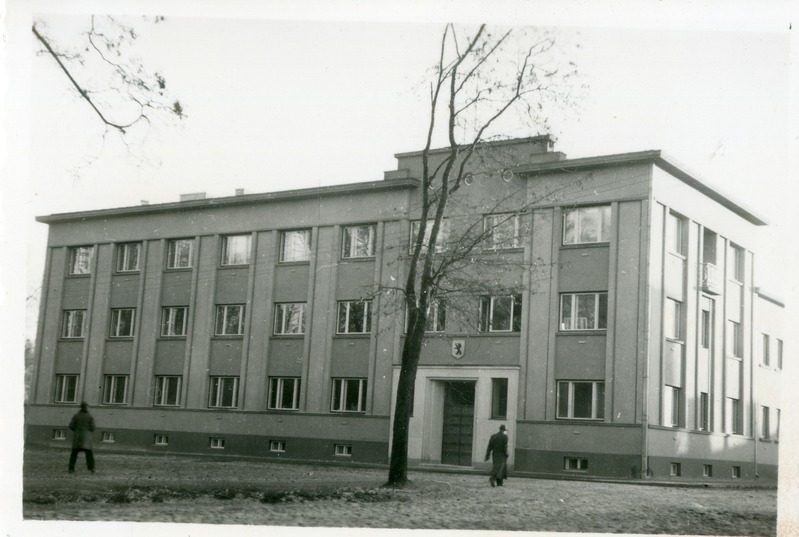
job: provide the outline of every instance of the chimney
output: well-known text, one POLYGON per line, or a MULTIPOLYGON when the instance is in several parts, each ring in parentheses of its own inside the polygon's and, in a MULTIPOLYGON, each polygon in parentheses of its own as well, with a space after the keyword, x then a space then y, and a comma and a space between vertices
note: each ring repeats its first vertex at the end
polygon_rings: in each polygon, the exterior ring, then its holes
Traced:
POLYGON ((180 199, 181 202, 185 201, 198 200, 205 199, 207 193, 203 192, 199 192, 195 193, 191 193, 181 194, 180 199))
POLYGON ((149 201, 147 200, 140 200, 140 204, 144 206, 145 205, 149 205, 149 201))
POLYGON ((235 189, 235 194, 236 196, 240 196, 244 195, 245 191, 243 188, 239 188, 235 189))

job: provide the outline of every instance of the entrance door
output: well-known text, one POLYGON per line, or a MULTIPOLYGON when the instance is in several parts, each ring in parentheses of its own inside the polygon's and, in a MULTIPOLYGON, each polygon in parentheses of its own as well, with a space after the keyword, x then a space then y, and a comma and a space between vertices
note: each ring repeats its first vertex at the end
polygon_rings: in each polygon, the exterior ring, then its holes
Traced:
POLYGON ((475 381, 454 381, 445 383, 445 391, 441 464, 472 466, 472 449, 474 418, 475 381))

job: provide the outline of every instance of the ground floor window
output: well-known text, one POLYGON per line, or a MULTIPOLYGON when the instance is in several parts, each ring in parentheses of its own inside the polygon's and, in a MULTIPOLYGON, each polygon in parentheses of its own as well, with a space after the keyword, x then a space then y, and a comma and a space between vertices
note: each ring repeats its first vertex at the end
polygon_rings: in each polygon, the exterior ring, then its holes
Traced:
POLYGON ((286 444, 285 441, 272 440, 271 442, 270 440, 269 448, 270 452, 285 452, 286 448, 286 444))
POLYGON ((338 412, 364 412, 366 408, 366 394, 367 380, 362 378, 334 378, 333 383, 331 411, 338 412))
POLYGON ((107 431, 102 433, 102 442, 109 443, 114 443, 115 441, 115 434, 116 433, 107 431))
POLYGON ((737 479, 741 477, 741 467, 739 466, 732 466, 732 471, 731 476, 733 479, 737 479))
POLYGON ((168 435, 162 434, 155 434, 154 437, 154 445, 160 446, 164 446, 168 445, 168 435))
POLYGON ((53 440, 62 441, 66 440, 67 436, 66 435, 66 430, 60 429, 57 429, 53 430, 52 438, 53 440))
POLYGON ((334 444, 334 454, 337 456, 352 456, 352 444, 334 444))
POLYGON ((704 464, 703 467, 703 477, 712 477, 713 473, 713 465, 711 464, 704 464))
POLYGON ((77 402, 77 393, 78 375, 56 375, 56 388, 54 398, 54 403, 73 403, 77 402))
POLYGON ((726 398, 726 423, 725 432, 732 434, 742 434, 741 419, 740 400, 735 398, 726 398))
POLYGON ((210 440, 210 448, 215 449, 224 449, 225 445, 225 441, 224 438, 220 437, 211 437, 210 440))
POLYGON ((209 401, 208 406, 212 408, 236 408, 238 404, 238 395, 239 377, 211 377, 209 393, 209 401))
POLYGON ((300 378, 286 377, 272 377, 270 380, 270 385, 268 405, 268 409, 283 410, 298 410, 299 406, 300 378))
POLYGON ((704 392, 700 392, 699 411, 699 430, 704 431, 710 431, 710 415, 709 398, 708 393, 704 392))
POLYGON ((587 419, 600 420, 604 419, 605 383, 600 381, 558 381, 557 388, 557 419, 587 419))
POLYGON ((492 378, 492 404, 491 419, 507 419, 508 388, 508 378, 492 378))
POLYGON ((681 463, 677 463, 673 462, 671 463, 670 464, 670 476, 677 477, 681 476, 681 463))
POLYGON ((154 398, 153 402, 154 406, 180 406, 181 392, 182 376, 155 376, 155 383, 154 398))
POLYGON ((770 439, 770 411, 769 407, 765 406, 761 406, 761 437, 764 439, 770 439))
POLYGON ((588 471, 588 459, 584 458, 574 457, 564 457, 564 470, 571 471, 588 471))
POLYGON ((128 375, 106 375, 104 379, 103 400, 103 404, 124 404, 126 401, 128 375))
POLYGON ((680 423, 680 388, 666 385, 663 390, 663 425, 667 427, 679 427, 680 423))

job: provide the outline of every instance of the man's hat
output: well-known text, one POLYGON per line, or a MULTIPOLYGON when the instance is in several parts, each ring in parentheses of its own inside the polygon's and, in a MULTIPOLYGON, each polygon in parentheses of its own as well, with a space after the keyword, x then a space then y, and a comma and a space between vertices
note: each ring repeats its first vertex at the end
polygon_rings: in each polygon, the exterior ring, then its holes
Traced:
POLYGON ((86 410, 88 406, 86 402, 84 401, 83 400, 80 404, 80 408, 83 410, 86 410))
POLYGON ((506 428, 507 427, 503 424, 499 426, 500 431, 504 431, 506 428))

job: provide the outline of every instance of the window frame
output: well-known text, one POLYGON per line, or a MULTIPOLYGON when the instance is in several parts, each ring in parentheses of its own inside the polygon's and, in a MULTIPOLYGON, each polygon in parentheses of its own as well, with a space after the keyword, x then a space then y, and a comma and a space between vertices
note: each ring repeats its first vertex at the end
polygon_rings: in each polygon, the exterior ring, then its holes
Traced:
POLYGON ((123 405, 127 404, 128 394, 129 375, 120 375, 112 374, 110 375, 104 375, 103 382, 103 388, 102 405, 123 405), (119 392, 119 383, 122 382, 121 391, 121 395, 119 392))
POLYGON ((113 308, 110 313, 109 328, 109 338, 113 338, 117 339, 122 338, 131 338, 135 336, 136 320, 136 308, 113 308), (123 315, 130 315, 127 324, 124 323, 123 315), (122 333, 122 328, 128 328, 127 333, 122 333))
POLYGON ((743 434, 741 420, 742 416, 741 411, 741 403, 739 398, 727 397, 726 400, 726 422, 725 433, 733 435, 739 435, 743 434))
POLYGON ((169 239, 167 243, 167 255, 166 268, 169 270, 174 270, 189 269, 193 268, 194 248, 195 239, 191 238, 183 238, 179 239, 169 239), (186 264, 182 264, 181 261, 185 256, 179 254, 181 250, 177 247, 182 244, 188 244, 188 255, 186 259, 186 264))
POLYGON ((663 328, 665 338, 674 341, 683 341, 683 325, 682 321, 683 307, 683 302, 667 296, 664 301, 663 328))
POLYGON ((239 401, 240 376, 210 376, 209 383, 208 408, 221 409, 237 409, 239 401), (230 380, 234 384, 231 391, 232 399, 231 404, 224 404, 226 385, 230 380))
POLYGON ((664 384, 662 401, 663 407, 662 416, 663 414, 663 427, 679 428, 681 423, 681 389, 678 387, 664 384))
POLYGON ((770 352, 770 338, 769 334, 762 333, 762 365, 766 367, 771 367, 770 352))
POLYGON ((101 434, 101 442, 106 443, 115 443, 115 431, 103 431, 101 434))
POLYGON ((282 453, 286 452, 286 442, 282 440, 269 440, 269 452, 282 453))
POLYGON ((66 441, 67 439, 67 434, 65 429, 53 429, 51 439, 55 441, 66 441))
POLYGON ((713 477, 713 465, 711 464, 703 464, 703 475, 701 476, 711 478, 713 477))
POLYGON ((591 421, 599 422, 605 420, 604 412, 605 396, 605 386, 606 384, 604 380, 558 380, 556 384, 556 412, 555 416, 556 420, 568 420, 591 421), (575 384, 591 384, 591 417, 586 417, 574 416, 574 408, 575 384), (562 389, 565 384, 567 392, 565 393, 566 403, 565 416, 562 407, 563 400, 562 389))
POLYGON ((729 346, 728 355, 738 359, 743 359, 743 332, 741 323, 733 320, 728 320, 729 337, 728 342, 729 346))
POLYGON ((214 436, 209 438, 209 449, 225 449, 225 437, 214 436))
POLYGON ((372 300, 345 300, 337 302, 336 335, 358 335, 371 334, 372 322, 372 300), (363 304, 364 309, 362 319, 363 326, 361 331, 351 330, 351 312, 355 304, 363 304), (342 331, 342 307, 344 307, 344 328, 342 331))
POLYGON ((681 463, 675 462, 670 462, 670 471, 669 473, 670 477, 680 477, 681 475, 681 463))
POLYGON ((562 224, 562 239, 561 243, 563 246, 610 243, 610 234, 612 227, 612 207, 608 204, 602 204, 566 209, 563 211, 562 224), (597 231, 597 240, 577 240, 582 238, 583 225, 582 221, 586 212, 594 209, 600 209, 599 220, 599 228, 597 231), (568 230, 567 225, 567 219, 573 214, 577 216, 573 228, 574 240, 568 240, 567 234, 568 230))
POLYGON ((564 465, 563 470, 569 472, 588 472, 588 459, 584 457, 570 457, 566 456, 568 457, 564 457, 564 465))
POLYGON ((783 339, 779 338, 775 338, 777 343, 777 369, 782 371, 783 367, 783 345, 784 347, 783 339))
POLYGON ((63 310, 63 316, 61 338, 64 339, 81 339, 85 338, 86 326, 87 310, 83 309, 78 309, 74 310, 63 310), (75 317, 80 313, 80 329, 76 331, 75 317))
POLYGON ((158 407, 179 407, 181 403, 182 387, 182 375, 156 375, 153 390, 153 406, 158 407), (169 401, 174 399, 174 403, 169 401))
POLYGON ((245 330, 245 322, 246 306, 243 304, 218 304, 216 307, 216 314, 214 326, 214 336, 217 337, 243 337, 245 330), (228 312, 230 308, 238 308, 238 314, 239 316, 237 332, 233 333, 228 333, 227 330, 230 316, 228 312), (221 326, 220 324, 220 312, 223 312, 221 320, 221 326), (223 329, 220 332, 220 326, 223 329))
POLYGON ((334 446, 334 456, 339 456, 352 457, 352 444, 343 444, 335 443, 334 446))
POLYGON ((700 392, 698 409, 699 415, 698 426, 698 430, 708 432, 710 432, 710 401, 708 392, 700 392))
POLYGON ((127 242, 117 244, 116 253, 116 272, 121 273, 139 272, 140 268, 142 248, 142 242, 127 242), (133 263, 131 263, 131 251, 135 251, 135 259, 133 263))
POLYGON ((563 332, 588 331, 606 331, 608 318, 607 314, 608 310, 608 292, 604 291, 586 292, 562 293, 560 295, 559 330, 563 332), (594 296, 593 327, 579 328, 580 313, 579 298, 585 296, 594 296), (566 309, 566 305, 567 297, 569 302, 569 324, 575 328, 567 327, 564 321, 564 313, 566 309), (600 326, 601 321, 604 317, 604 326, 600 326), (603 301, 604 303, 604 316, 602 310, 603 301))
POLYGON ((767 440, 771 440, 770 417, 770 407, 761 404, 760 409, 760 421, 761 429, 760 431, 761 439, 767 440))
POLYGON ((686 219, 682 216, 672 211, 668 211, 666 223, 666 245, 669 252, 676 254, 685 257, 685 239, 686 219))
POLYGON ((745 268, 745 251, 742 247, 730 242, 729 247, 730 279, 739 283, 744 283, 746 271, 745 268))
POLYGON ((312 228, 307 228, 305 229, 286 230, 280 232, 280 239, 279 262, 282 263, 302 263, 310 261, 311 253, 312 228), (287 236, 296 234, 304 234, 305 249, 302 250, 299 255, 295 253, 287 257, 287 252, 286 248, 287 242, 287 236))
POLYGON ((67 272, 69 276, 78 276, 91 275, 92 264, 94 253, 94 246, 75 246, 70 248, 68 271, 67 272), (84 256, 77 255, 81 252, 84 252, 88 250, 88 254, 84 256), (85 262, 85 267, 78 270, 78 267, 84 265, 85 262))
POLYGON ((483 220, 483 233, 486 239, 483 245, 483 249, 488 250, 510 250, 522 248, 522 224, 520 214, 516 213, 500 213, 484 215, 483 220), (496 231, 502 228, 510 222, 511 234, 510 246, 503 244, 504 238, 500 235, 498 240, 496 231))
POLYGON ((334 377, 332 380, 331 399, 331 412, 340 413, 366 413, 366 402, 368 383, 368 379, 364 377, 334 377), (350 383, 357 382, 358 390, 357 409, 351 410, 346 408, 347 404, 350 383), (336 388, 338 383, 341 388, 336 388))
POLYGON ((506 420, 508 416, 508 401, 509 379, 506 377, 500 377, 498 378, 492 378, 491 386, 492 390, 491 395, 491 419, 506 420))
POLYGON ((342 226, 342 238, 341 259, 363 259, 375 257, 376 225, 372 224, 357 224, 342 226), (362 253, 358 251, 358 229, 368 229, 367 248, 367 253, 362 253))
MULTIPOLYGON (((439 229, 438 235, 436 239, 435 252, 442 253, 446 251, 450 232, 449 218, 442 218, 439 229)), ((414 220, 410 222, 409 254, 413 253, 417 236, 421 225, 421 220, 414 220)), ((435 219, 428 219, 425 229, 425 234, 423 241, 421 252, 425 252, 429 241, 430 235, 435 219)))
POLYGON ((78 402, 78 392, 79 374, 56 374, 55 379, 54 403, 59 404, 69 404, 78 402), (67 397, 71 391, 72 395, 71 400, 67 397))
POLYGON ((167 434, 163 434, 159 433, 160 434, 154 434, 154 438, 153 445, 156 446, 167 446, 169 443, 169 438, 167 434))
POLYGON ((281 303, 275 303, 273 329, 273 335, 284 336, 289 335, 304 335, 306 327, 306 316, 307 302, 285 302, 281 303), (288 320, 290 317, 287 313, 289 307, 299 307, 299 325, 296 331, 289 331, 288 320))
POLYGON ((160 332, 160 337, 187 337, 188 331, 188 306, 164 306, 162 309, 160 332), (182 325, 179 331, 175 330, 176 324, 177 312, 182 310, 182 325))
POLYGON ((220 266, 227 267, 247 266, 251 263, 252 247, 252 234, 234 234, 232 235, 226 235, 222 237, 222 241, 220 259, 220 266), (237 252, 235 250, 231 250, 230 245, 232 239, 243 239, 245 242, 244 262, 240 262, 236 257, 237 252))
POLYGON ((522 318, 523 297, 521 293, 505 295, 480 296, 479 320, 478 327, 480 333, 516 333, 521 332, 522 322, 522 318), (495 321, 496 305, 497 301, 503 299, 510 299, 511 301, 509 310, 508 329, 495 328, 495 321))
POLYGON ((290 411, 299 411, 300 407, 300 403, 301 377, 284 377, 269 377, 269 390, 267 402, 267 410, 290 411), (284 398, 286 387, 291 381, 292 386, 292 400, 289 406, 284 406, 284 398))

